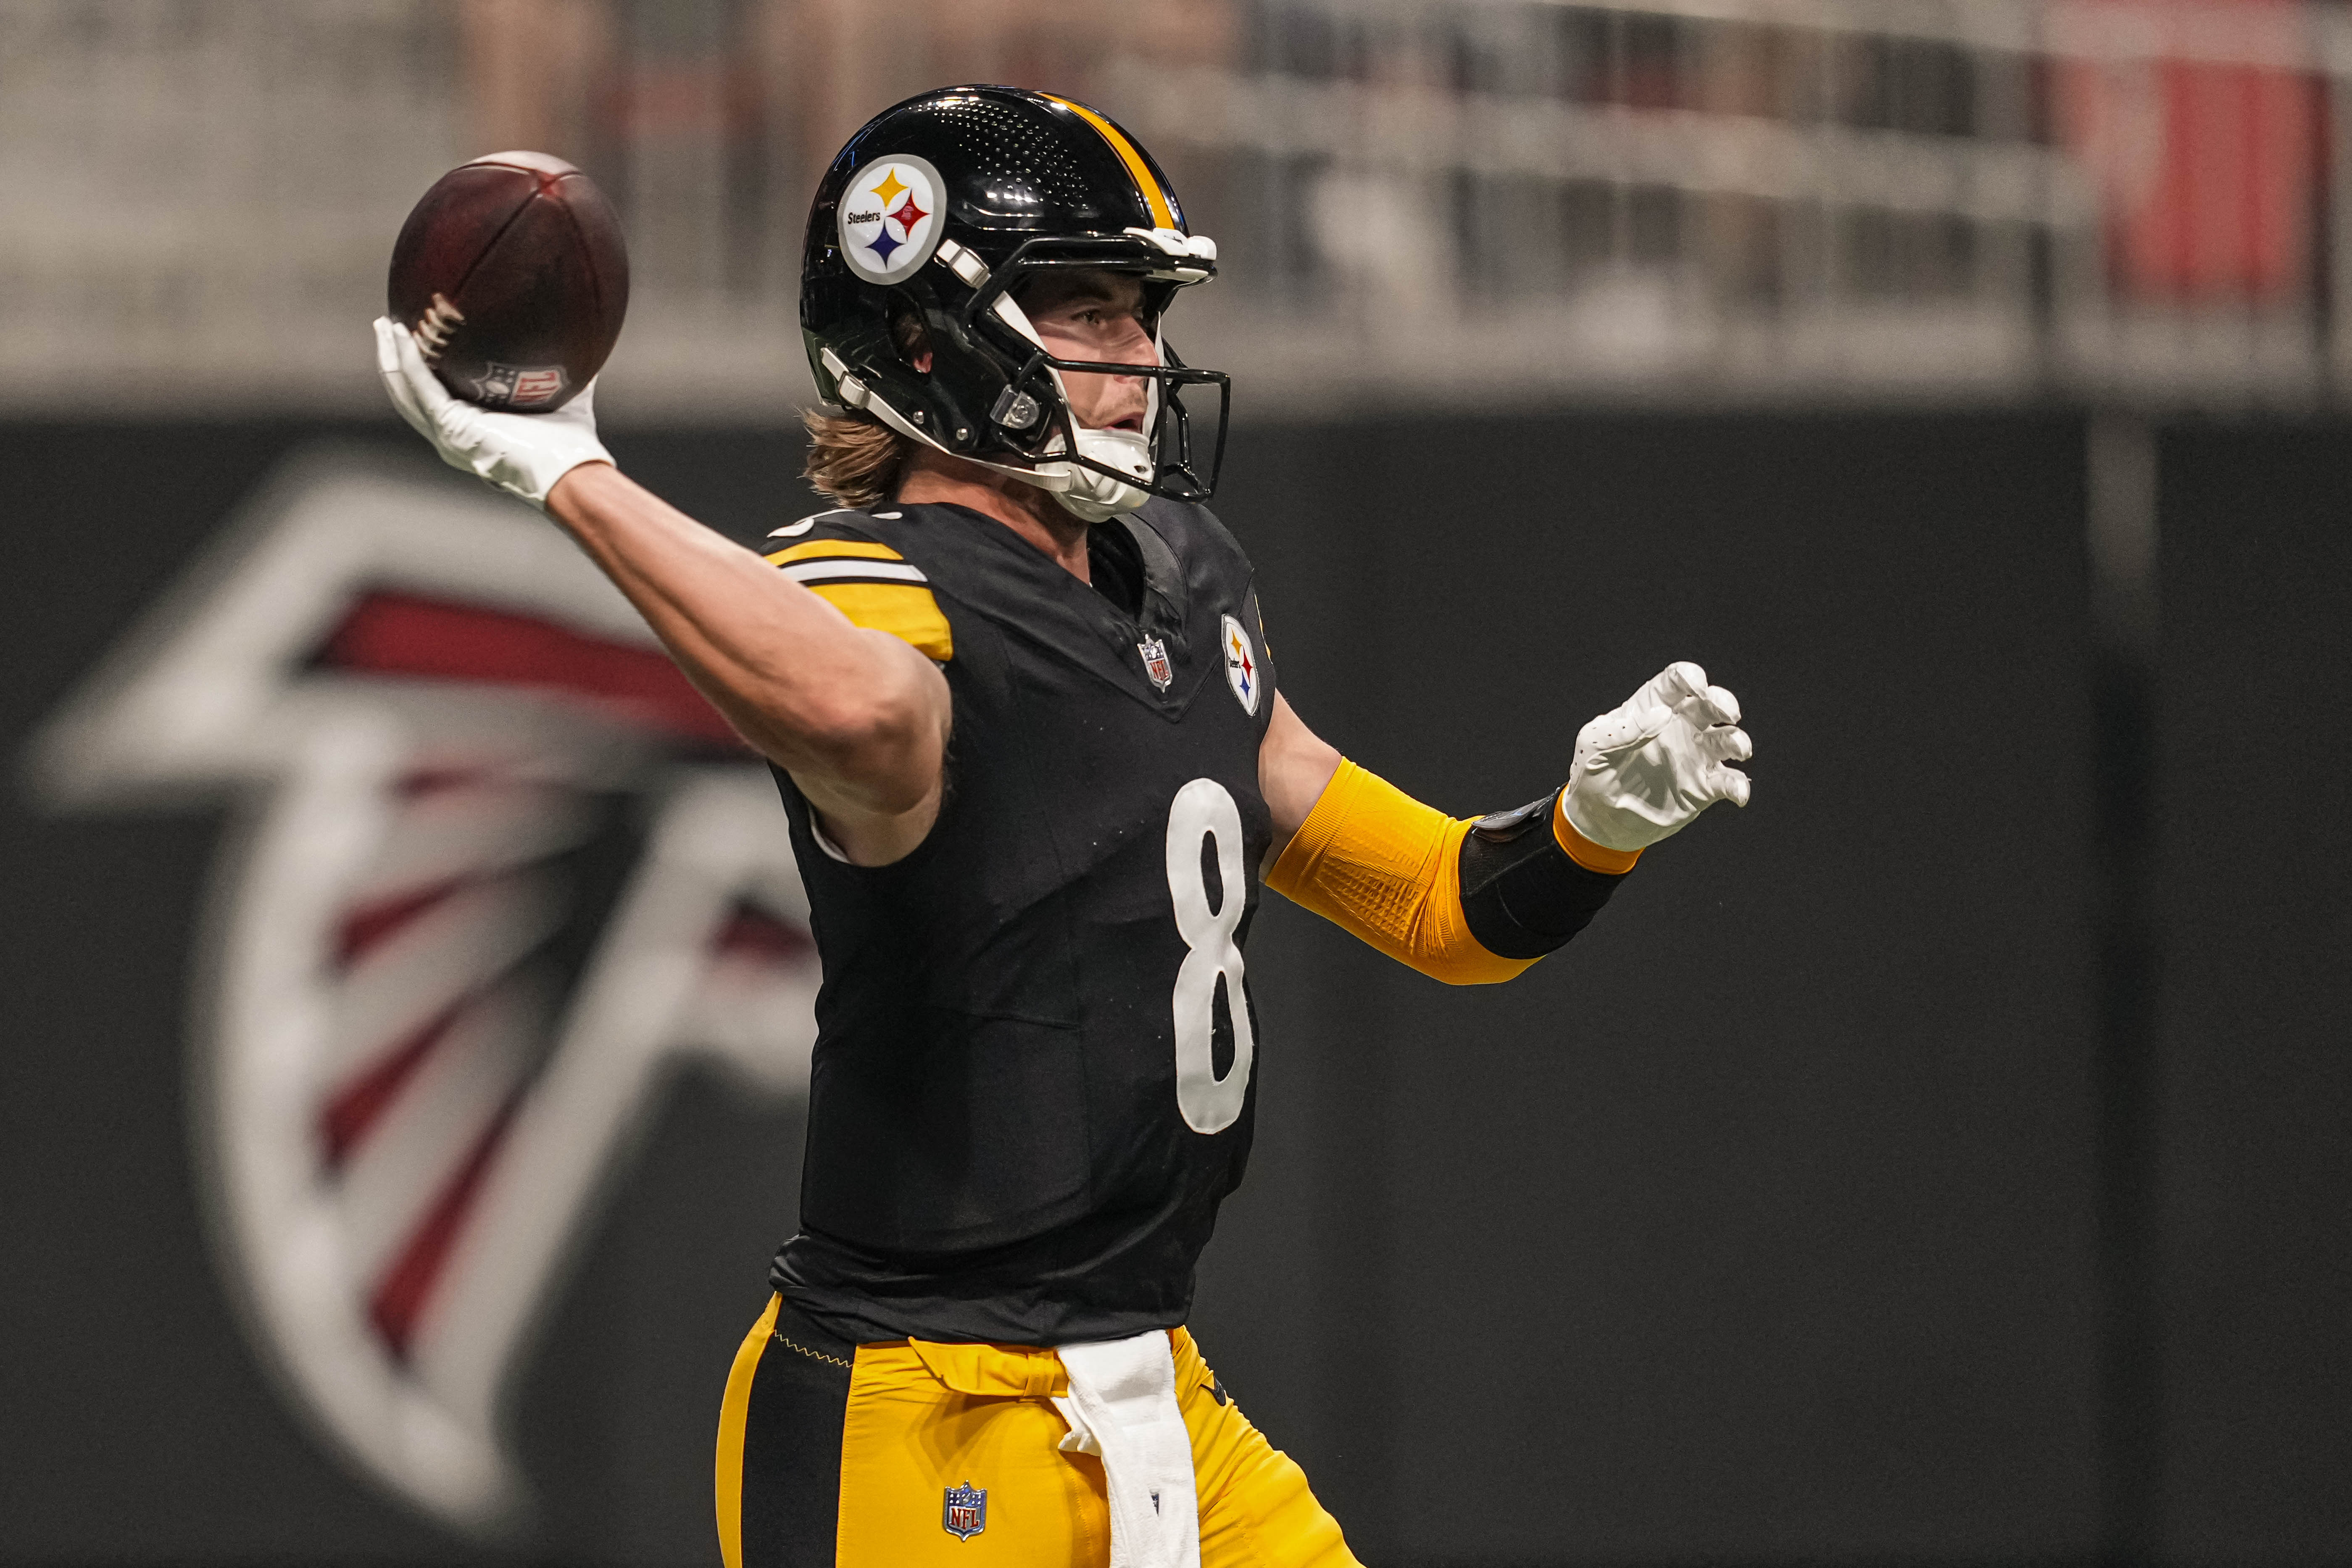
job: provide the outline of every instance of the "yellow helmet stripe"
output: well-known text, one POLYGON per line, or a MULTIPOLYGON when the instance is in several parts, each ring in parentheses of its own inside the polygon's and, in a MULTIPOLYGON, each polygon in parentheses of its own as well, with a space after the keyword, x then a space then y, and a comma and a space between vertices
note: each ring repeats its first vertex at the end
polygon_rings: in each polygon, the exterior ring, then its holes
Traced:
POLYGON ((1173 208, 1140 153, 1117 127, 1096 111, 1080 103, 1048 94, 1040 95, 1069 110, 1091 124, 1107 141, 1126 165, 1150 210, 1156 226, 1171 229, 1177 227, 1173 208))

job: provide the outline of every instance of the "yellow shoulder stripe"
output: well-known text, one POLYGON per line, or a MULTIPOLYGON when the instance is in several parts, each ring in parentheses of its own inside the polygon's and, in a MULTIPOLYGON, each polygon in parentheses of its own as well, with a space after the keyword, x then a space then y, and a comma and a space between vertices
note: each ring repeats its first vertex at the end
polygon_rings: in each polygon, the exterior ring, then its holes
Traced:
POLYGON ((951 630, 930 589, 917 584, 816 582, 806 584, 809 590, 828 601, 856 625, 896 636, 939 663, 950 662, 953 655, 951 630))
POLYGON ((763 558, 771 563, 781 566, 800 560, 814 558, 847 558, 898 561, 904 559, 898 552, 879 542, 848 540, 817 541, 797 544, 766 554, 763 558))
POLYGON ((1126 165, 1152 213, 1156 226, 1173 229, 1177 225, 1171 205, 1139 153, 1114 124, 1095 110, 1080 103, 1049 94, 1041 95, 1067 109, 1091 124, 1106 140, 1126 165))

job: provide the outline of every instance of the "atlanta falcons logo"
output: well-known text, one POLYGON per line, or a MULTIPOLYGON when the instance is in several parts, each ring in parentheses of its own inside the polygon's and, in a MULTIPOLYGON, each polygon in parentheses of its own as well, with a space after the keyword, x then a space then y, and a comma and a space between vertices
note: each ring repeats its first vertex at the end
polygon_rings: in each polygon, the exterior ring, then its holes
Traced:
POLYGON ((805 1091, 817 974, 804 900, 771 782, 661 653, 628 605, 557 531, 517 507, 426 469, 328 448, 289 462, 213 552, 50 725, 34 760, 54 800, 89 808, 233 793, 244 812, 217 868, 215 924, 193 1014, 197 1158, 227 1277, 241 1282, 255 1337, 293 1398, 363 1468, 453 1526, 488 1536, 516 1521, 526 1496, 499 1421, 501 1389, 668 1067, 692 1054, 717 1058, 772 1094, 805 1091))

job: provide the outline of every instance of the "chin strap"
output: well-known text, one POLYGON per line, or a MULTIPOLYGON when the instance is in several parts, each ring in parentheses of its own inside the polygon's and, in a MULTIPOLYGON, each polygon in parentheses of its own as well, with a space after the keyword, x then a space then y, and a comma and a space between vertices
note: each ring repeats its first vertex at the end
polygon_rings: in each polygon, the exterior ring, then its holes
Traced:
MULTIPOLYGON (((1138 510, 1150 498, 1149 491, 1080 463, 1065 461, 1018 473, 1021 478, 1049 490, 1063 508, 1087 522, 1097 522, 1138 510), (1055 483, 1045 482, 1049 473, 1055 483)), ((1146 481, 1153 476, 1148 437, 1135 431, 1090 429, 1076 427, 1076 452, 1084 458, 1146 481)))
MULTIPOLYGON (((951 451, 866 386, 828 346, 819 353, 824 368, 835 377, 844 405, 869 412, 898 434, 941 453, 1017 479, 1051 493, 1065 509, 1087 521, 1097 522, 1139 509, 1150 498, 1148 490, 1076 462, 1046 460, 1033 467, 1008 465, 951 451)), ((1136 431, 1077 428, 1077 454, 1147 481, 1153 476, 1148 437, 1136 431)), ((1047 368, 1066 405, 1068 397, 1058 371, 1047 368)))

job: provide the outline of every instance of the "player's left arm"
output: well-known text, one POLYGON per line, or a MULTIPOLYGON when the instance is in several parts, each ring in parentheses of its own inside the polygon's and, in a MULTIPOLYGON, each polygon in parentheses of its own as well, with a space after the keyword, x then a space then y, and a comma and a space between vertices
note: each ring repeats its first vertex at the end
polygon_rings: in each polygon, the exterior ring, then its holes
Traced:
POLYGON ((1751 791, 1747 775, 1730 764, 1753 754, 1736 699, 1693 664, 1681 661, 1580 731, 1570 783, 1528 806, 1474 820, 1450 818, 1351 763, 1307 730, 1278 692, 1260 754, 1260 787, 1274 819, 1276 852, 1265 870, 1265 883, 1402 962, 1449 984, 1482 984, 1511 979, 1583 929, 1648 846, 1675 833, 1719 799, 1745 805, 1751 791))

